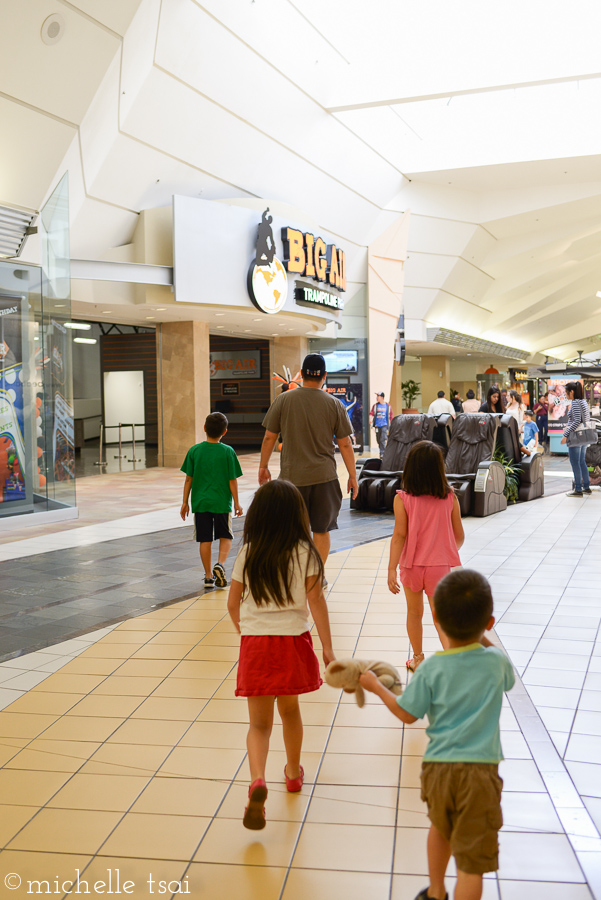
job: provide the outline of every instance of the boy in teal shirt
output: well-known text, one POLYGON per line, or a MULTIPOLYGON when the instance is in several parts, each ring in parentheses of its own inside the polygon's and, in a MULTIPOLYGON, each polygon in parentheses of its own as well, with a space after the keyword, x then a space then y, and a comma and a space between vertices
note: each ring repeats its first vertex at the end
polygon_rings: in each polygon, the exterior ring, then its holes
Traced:
POLYGON ((236 479, 243 474, 236 454, 232 448, 219 442, 227 431, 228 421, 223 413, 215 412, 206 417, 204 428, 207 440, 190 448, 181 469, 186 474, 181 511, 181 516, 184 521, 190 512, 188 501, 191 493, 191 505, 194 518, 194 536, 199 545, 201 559, 205 572, 204 587, 209 588, 216 586, 221 588, 227 585, 224 565, 231 549, 233 538, 231 523, 232 498, 236 516, 241 516, 243 511, 239 504, 236 479), (211 560, 212 542, 219 539, 218 561, 211 570, 211 560))
POLYGON ((498 763, 503 759, 499 729, 503 693, 513 687, 516 678, 509 659, 483 636, 494 624, 492 595, 488 581, 477 571, 461 569, 450 573, 439 582, 434 595, 434 619, 448 639, 448 648, 425 661, 418 669, 402 696, 395 696, 369 671, 359 679, 364 688, 378 695, 392 712, 405 723, 410 724, 427 715, 429 744, 423 759, 421 779, 423 800, 427 803, 431 825, 427 843, 430 884, 415 900, 448 900, 444 879, 451 853, 455 858, 458 872, 454 900, 481 900, 483 873, 498 869, 498 832, 502 825, 501 799, 502 781, 498 774, 498 763))

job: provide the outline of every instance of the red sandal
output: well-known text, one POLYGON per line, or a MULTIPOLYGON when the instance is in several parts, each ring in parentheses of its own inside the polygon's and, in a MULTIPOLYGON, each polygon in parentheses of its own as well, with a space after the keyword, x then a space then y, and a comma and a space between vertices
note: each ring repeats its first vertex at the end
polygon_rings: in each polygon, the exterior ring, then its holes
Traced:
POLYGON ((249 802, 245 809, 243 820, 244 827, 251 830, 260 830, 264 828, 266 823, 264 804, 267 797, 268 792, 266 784, 264 780, 260 778, 251 783, 249 790, 249 802))
POLYGON ((296 778, 292 779, 287 776, 286 769, 286 765, 284 769, 284 774, 286 783, 287 791, 290 792, 297 792, 301 791, 304 781, 304 770, 302 766, 299 766, 300 771, 300 775, 296 778))

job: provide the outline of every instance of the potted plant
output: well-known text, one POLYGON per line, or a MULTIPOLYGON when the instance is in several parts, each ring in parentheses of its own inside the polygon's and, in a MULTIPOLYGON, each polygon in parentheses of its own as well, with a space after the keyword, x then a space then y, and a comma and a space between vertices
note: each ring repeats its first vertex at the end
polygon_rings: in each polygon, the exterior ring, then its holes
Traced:
POLYGON ((508 460, 504 452, 497 448, 493 455, 493 459, 499 462, 503 465, 505 472, 505 480, 504 495, 509 503, 515 503, 518 499, 518 495, 520 479, 520 470, 518 464, 508 460))
POLYGON ((401 389, 402 395, 406 408, 401 409, 403 414, 413 414, 418 413, 417 409, 413 408, 413 404, 420 391, 420 384, 411 379, 401 384, 401 389))

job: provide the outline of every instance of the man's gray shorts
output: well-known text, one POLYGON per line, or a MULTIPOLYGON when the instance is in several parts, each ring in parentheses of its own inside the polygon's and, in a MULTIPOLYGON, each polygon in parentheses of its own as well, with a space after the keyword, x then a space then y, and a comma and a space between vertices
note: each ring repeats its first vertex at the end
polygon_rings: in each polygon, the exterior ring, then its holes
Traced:
POLYGON ((338 529, 337 520, 342 501, 342 493, 338 478, 328 482, 314 485, 298 486, 298 489, 302 495, 308 510, 312 533, 324 533, 338 529))

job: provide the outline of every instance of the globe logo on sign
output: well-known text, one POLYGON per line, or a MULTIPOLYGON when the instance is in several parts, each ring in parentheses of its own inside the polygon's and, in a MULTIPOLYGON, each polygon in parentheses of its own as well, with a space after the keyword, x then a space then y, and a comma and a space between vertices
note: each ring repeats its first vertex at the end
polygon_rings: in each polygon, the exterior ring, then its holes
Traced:
POLYGON ((258 227, 258 232, 256 250, 256 256, 250 266, 247 278, 247 285, 250 298, 254 304, 259 310, 268 314, 274 314, 280 312, 286 302, 288 286, 287 273, 282 263, 275 255, 275 246, 271 224, 273 220, 267 208, 262 215, 262 220, 258 227))

